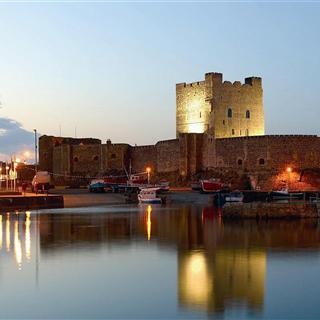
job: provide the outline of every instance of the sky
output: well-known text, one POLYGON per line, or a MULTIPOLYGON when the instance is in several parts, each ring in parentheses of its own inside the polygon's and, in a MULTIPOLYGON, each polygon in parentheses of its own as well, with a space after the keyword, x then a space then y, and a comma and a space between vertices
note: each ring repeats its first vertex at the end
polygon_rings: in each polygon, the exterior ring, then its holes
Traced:
POLYGON ((36 2, 0 2, 0 159, 27 149, 33 150, 33 128, 41 134, 100 138, 104 143, 108 138, 115 142, 125 142, 138 145, 153 144, 160 140, 175 138, 175 83, 203 80, 205 72, 222 72, 227 81, 243 80, 248 76, 260 76, 263 80, 266 134, 319 134, 320 56, 320 3, 304 2, 243 2, 237 3, 209 2, 134 2, 36 2))

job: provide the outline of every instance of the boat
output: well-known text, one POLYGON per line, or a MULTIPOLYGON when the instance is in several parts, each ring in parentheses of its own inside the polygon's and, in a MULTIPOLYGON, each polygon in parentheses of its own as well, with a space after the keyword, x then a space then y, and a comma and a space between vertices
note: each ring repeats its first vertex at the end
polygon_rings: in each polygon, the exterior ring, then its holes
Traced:
POLYGON ((157 196, 157 191, 160 189, 158 188, 141 188, 139 194, 138 192, 138 197, 139 203, 160 204, 162 203, 162 199, 158 197, 157 196))
POLYGON ((290 191, 286 188, 281 188, 283 189, 272 191, 270 194, 271 199, 274 200, 280 200, 297 199, 302 199, 303 197, 303 193, 301 192, 288 192, 290 191))
POLYGON ((226 202, 243 202, 244 196, 244 194, 240 191, 236 190, 236 191, 231 192, 228 194, 226 194, 225 198, 226 202))
POLYGON ((163 192, 168 192, 170 190, 169 181, 168 181, 164 179, 162 179, 157 186, 158 188, 159 186, 159 190, 163 192))
POLYGON ((191 189, 195 191, 200 191, 201 189, 201 182, 199 181, 193 181, 195 182, 191 182, 191 189))
POLYGON ((208 180, 200 180, 201 186, 201 191, 207 193, 218 192, 222 190, 224 186, 225 185, 221 183, 220 179, 210 179, 208 180))
POLYGON ((132 186, 139 185, 143 185, 148 183, 148 181, 144 175, 145 174, 130 174, 127 183, 129 185, 134 185, 132 186))

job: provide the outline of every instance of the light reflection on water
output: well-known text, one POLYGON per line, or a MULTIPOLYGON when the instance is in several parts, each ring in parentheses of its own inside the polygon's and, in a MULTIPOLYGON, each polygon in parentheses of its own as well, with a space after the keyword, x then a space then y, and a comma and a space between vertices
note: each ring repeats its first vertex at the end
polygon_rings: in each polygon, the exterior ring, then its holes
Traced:
POLYGON ((63 212, 58 210, 33 212, 5 213, 0 215, 0 297, 1 317, 72 318, 195 318, 211 316, 233 318, 287 318, 293 316, 299 318, 319 318, 320 314, 316 297, 320 296, 320 285, 315 282, 320 270, 319 252, 320 244, 320 229, 316 220, 293 221, 270 221, 266 222, 246 221, 223 222, 220 215, 211 208, 186 207, 168 208, 150 206, 125 208, 103 214, 100 207, 97 214, 94 207, 79 214, 77 208, 63 212))

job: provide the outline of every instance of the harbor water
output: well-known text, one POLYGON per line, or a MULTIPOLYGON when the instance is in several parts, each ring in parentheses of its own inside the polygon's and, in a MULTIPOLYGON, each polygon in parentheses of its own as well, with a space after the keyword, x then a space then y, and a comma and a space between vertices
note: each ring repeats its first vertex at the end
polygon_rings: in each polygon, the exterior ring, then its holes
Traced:
POLYGON ((162 318, 235 318, 257 319, 266 318, 320 318, 320 307, 318 303, 320 292, 320 225, 317 219, 260 221, 250 220, 223 221, 219 213, 210 207, 194 206, 149 206, 126 205, 83 208, 56 209, 22 212, 0 213, 0 318, 162 318))

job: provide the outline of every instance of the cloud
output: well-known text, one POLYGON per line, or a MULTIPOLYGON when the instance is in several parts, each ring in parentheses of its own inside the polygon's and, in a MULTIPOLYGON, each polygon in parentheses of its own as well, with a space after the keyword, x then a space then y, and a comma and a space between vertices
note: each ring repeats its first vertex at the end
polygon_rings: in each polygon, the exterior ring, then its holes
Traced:
POLYGON ((11 156, 14 155, 21 158, 23 157, 25 151, 29 151, 30 153, 29 159, 23 159, 26 160, 33 160, 34 156, 34 133, 23 128, 22 124, 12 119, 6 118, 0 118, 0 160, 4 161, 10 159, 11 156))

